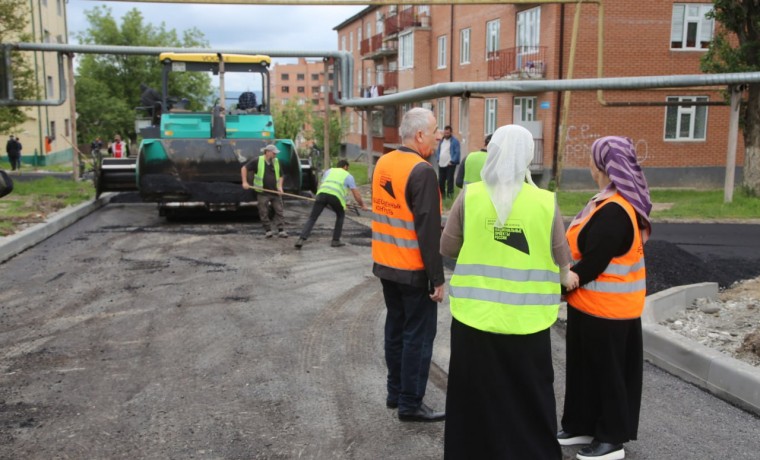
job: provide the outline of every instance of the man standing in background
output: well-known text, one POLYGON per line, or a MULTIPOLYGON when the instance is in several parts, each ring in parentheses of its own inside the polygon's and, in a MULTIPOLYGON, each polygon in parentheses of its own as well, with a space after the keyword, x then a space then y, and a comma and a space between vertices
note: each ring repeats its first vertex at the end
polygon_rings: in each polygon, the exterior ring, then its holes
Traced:
POLYGON ((447 125, 444 129, 444 135, 440 142, 436 151, 436 158, 438 159, 439 173, 439 188, 442 197, 450 198, 453 197, 454 187, 454 177, 456 168, 460 161, 460 143, 452 134, 452 127, 447 125))

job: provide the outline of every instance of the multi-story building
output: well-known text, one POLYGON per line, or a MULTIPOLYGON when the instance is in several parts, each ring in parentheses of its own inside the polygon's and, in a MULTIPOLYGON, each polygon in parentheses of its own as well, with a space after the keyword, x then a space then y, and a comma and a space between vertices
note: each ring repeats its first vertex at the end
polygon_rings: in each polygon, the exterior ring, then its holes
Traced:
MULTIPOLYGON (((710 1, 624 0, 604 3, 604 16, 596 4, 496 4, 492 5, 370 6, 337 26, 339 49, 351 52, 355 59, 354 96, 383 95, 438 83, 492 81, 700 74, 700 61, 712 39, 716 25, 704 15, 713 7, 710 1), (576 44, 572 46, 576 8, 581 8, 576 44)), ((633 139, 651 186, 719 186, 724 179, 729 112, 719 88, 704 87, 631 91, 594 91, 480 94, 453 96, 417 103, 433 110, 441 127, 451 125, 465 152, 482 148, 484 137, 502 125, 513 123, 525 125, 535 135, 536 149, 532 170, 546 184, 554 175, 557 165, 562 162, 562 187, 584 187, 593 185, 588 172, 589 147, 598 136, 623 135, 633 139), (694 102, 694 105, 672 105, 678 102, 694 102)), ((411 104, 371 111, 354 109, 346 141, 379 156, 399 143, 397 128, 401 116, 411 104)), ((740 137, 736 165, 743 165, 743 143, 740 137)))
MULTIPOLYGON (((271 71, 271 82, 273 102, 285 103, 289 100, 295 98, 303 103, 310 101, 314 110, 320 112, 324 112, 325 66, 323 60, 310 60, 303 58, 299 58, 297 63, 291 64, 275 64, 271 71)), ((332 72, 328 66, 328 78, 331 82, 333 76, 332 72)))
MULTIPOLYGON (((71 111, 72 98, 68 97, 62 106, 51 106, 28 107, 24 109, 28 117, 27 121, 10 133, 18 136, 23 147, 22 154, 22 162, 26 164, 46 165, 71 161, 73 155, 71 111)), ((26 32, 31 35, 33 42, 52 43, 67 43, 66 4, 65 0, 41 0, 37 2, 29 2, 32 13, 26 26, 26 32)), ((28 59, 34 70, 42 99, 57 101, 60 97, 60 85, 66 82, 59 82, 57 54, 49 52, 24 52, 23 56, 28 59)), ((71 77, 64 63, 67 82, 71 77)))

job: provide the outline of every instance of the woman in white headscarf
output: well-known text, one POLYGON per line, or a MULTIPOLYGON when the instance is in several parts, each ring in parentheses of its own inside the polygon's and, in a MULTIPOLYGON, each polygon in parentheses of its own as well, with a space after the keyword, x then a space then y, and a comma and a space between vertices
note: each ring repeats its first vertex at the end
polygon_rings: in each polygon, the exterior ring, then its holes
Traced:
MULTIPOLYGON (((554 194, 536 187, 530 176, 529 166, 533 157, 534 143, 530 132, 518 125, 506 125, 495 131, 487 148, 487 158, 481 173, 482 182, 468 184, 454 203, 441 238, 441 254, 458 259, 449 290, 452 316, 451 349, 447 395, 444 457, 448 459, 471 458, 506 458, 561 459, 561 451, 555 435, 557 427, 549 327, 556 321, 560 297, 560 281, 567 277, 571 259, 564 233, 564 227, 554 194)), ((570 276, 565 286, 572 287, 575 278, 570 276)))

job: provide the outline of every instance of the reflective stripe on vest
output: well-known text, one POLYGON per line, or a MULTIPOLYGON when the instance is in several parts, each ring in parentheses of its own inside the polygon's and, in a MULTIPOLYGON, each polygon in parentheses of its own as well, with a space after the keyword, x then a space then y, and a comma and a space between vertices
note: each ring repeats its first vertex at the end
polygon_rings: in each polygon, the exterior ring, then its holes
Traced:
POLYGON ((559 268, 553 261, 551 236, 555 210, 555 199, 552 193, 524 184, 514 203, 509 218, 503 227, 495 228, 496 214, 484 182, 468 184, 464 191, 464 220, 463 233, 465 237, 450 284, 449 294, 452 315, 459 321, 479 330, 503 334, 531 334, 548 328, 556 321, 560 300, 559 268))
POLYGON ((634 240, 627 254, 614 258, 596 279, 567 294, 567 302, 579 310, 594 316, 612 319, 628 319, 640 317, 643 310, 646 293, 646 272, 641 235, 637 225, 635 210, 621 195, 615 194, 598 205, 583 221, 568 229, 566 235, 575 264, 582 258, 578 245, 578 238, 581 231, 595 213, 609 202, 616 202, 626 211, 634 229, 634 240))
MULTIPOLYGON (((262 189, 264 188, 264 179, 263 181, 265 170, 265 155, 263 154, 259 156, 256 174, 255 174, 253 179, 254 187, 262 189)), ((276 185, 279 181, 280 177, 280 171, 279 162, 277 158, 273 158, 275 174, 275 179, 276 185)))
POLYGON ((372 205, 373 213, 372 230, 373 234, 372 245, 372 256, 375 263, 395 269, 414 271, 425 269, 423 263, 414 222, 414 216, 406 200, 407 181, 412 170, 420 163, 427 163, 416 153, 396 150, 384 155, 378 160, 373 174, 372 191, 372 205))
POLYGON ((345 185, 345 180, 350 174, 344 168, 331 168, 328 172, 318 190, 317 194, 323 193, 332 195, 338 198, 343 208, 346 208, 347 187, 345 185))
POLYGON ((476 151, 468 154, 465 160, 465 172, 463 181, 464 185, 481 181, 481 172, 487 156, 487 152, 480 151, 476 151))

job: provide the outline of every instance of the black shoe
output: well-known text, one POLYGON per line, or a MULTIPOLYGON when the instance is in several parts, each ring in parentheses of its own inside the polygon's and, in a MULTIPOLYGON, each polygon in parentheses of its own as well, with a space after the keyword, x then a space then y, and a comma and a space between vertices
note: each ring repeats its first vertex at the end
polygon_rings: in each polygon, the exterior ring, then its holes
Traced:
POLYGON ((585 445, 589 444, 593 441, 593 437, 588 435, 580 435, 567 432, 562 430, 557 433, 557 439, 560 445, 564 446, 581 445, 585 445))
POLYGON ((304 239, 300 238, 299 238, 295 244, 294 247, 297 249, 301 249, 305 241, 304 239))
POLYGON ((390 409, 394 409, 398 408, 398 404, 397 400, 393 400, 387 399, 386 402, 386 407, 390 409))
POLYGON ((613 444, 601 442, 595 440, 588 446, 583 448, 577 453, 576 458, 580 460, 620 460, 625 458, 625 452, 622 444, 613 444))
POLYGON ((403 412, 399 411, 398 418, 402 421, 430 422, 443 421, 445 418, 445 412, 437 412, 422 403, 416 410, 409 412, 403 412))
POLYGON ((331 247, 342 247, 346 244, 338 240, 332 240, 331 245, 331 247))

